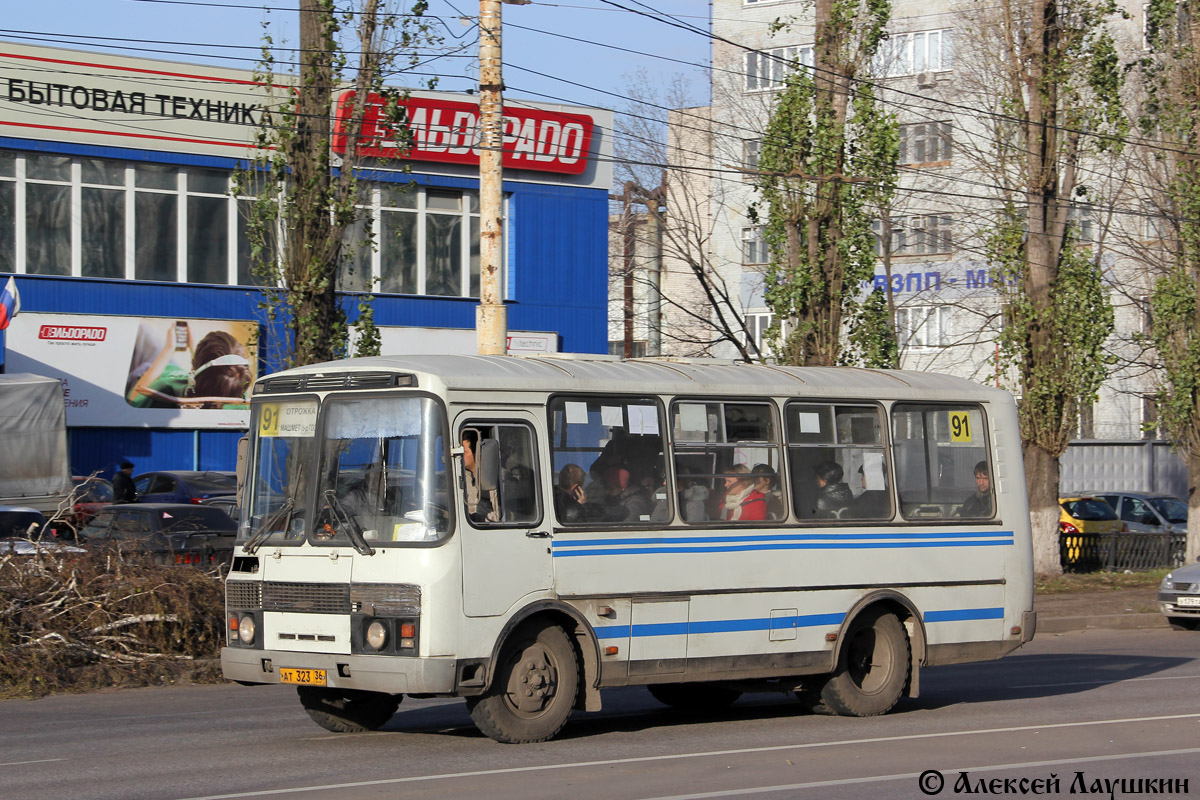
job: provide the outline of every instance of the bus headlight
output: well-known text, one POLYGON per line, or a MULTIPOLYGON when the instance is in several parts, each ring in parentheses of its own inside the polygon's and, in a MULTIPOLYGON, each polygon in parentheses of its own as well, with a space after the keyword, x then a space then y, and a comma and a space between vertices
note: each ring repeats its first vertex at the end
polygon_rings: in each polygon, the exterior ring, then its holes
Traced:
POLYGON ((252 615, 247 614, 240 617, 238 628, 238 638, 243 644, 248 645, 253 644, 256 633, 256 626, 252 615))
POLYGON ((373 650, 381 650, 388 644, 389 636, 388 626, 377 620, 369 625, 366 632, 366 642, 373 650))

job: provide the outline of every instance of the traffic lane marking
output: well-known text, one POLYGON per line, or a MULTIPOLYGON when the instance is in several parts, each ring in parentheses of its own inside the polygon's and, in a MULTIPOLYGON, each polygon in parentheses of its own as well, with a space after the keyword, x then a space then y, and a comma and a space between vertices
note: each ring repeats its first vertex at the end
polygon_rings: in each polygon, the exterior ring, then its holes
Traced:
MULTIPOLYGON (((1200 719, 1200 713, 1097 720, 927 733, 746 748, 551 764, 402 777, 200 796, 184 798, 180 800, 237 800, 241 798, 264 797, 292 793, 325 792, 369 787, 501 776, 569 769, 582 769, 670 761, 811 750, 824 748, 897 743, 946 738, 1118 725, 1200 719)), ((1200 747, 1176 751, 1160 751, 1102 756, 1083 756, 1053 760, 1054 764, 1081 763, 1090 760, 1146 757, 1200 753, 1200 747)), ((1024 762, 994 766, 990 769, 1019 769, 1024 762)))

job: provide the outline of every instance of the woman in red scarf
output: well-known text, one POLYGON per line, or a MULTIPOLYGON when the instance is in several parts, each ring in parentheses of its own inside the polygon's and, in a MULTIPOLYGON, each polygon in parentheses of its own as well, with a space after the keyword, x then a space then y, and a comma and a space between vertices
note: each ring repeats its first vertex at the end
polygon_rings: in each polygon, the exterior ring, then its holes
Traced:
POLYGON ((726 492, 720 508, 721 518, 728 521, 757 521, 767 519, 767 505, 766 498, 755 486, 755 481, 750 478, 748 466, 742 464, 736 464, 730 470, 731 475, 725 478, 726 492))

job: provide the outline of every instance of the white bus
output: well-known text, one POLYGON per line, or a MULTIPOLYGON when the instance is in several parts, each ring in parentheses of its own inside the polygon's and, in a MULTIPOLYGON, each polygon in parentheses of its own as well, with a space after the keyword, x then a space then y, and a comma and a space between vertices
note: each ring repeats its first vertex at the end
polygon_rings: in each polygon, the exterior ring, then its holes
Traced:
POLYGON ((861 717, 886 713, 903 695, 916 696, 920 667, 1001 657, 1033 637, 1031 540, 1016 409, 1009 393, 937 374, 840 368, 789 368, 694 360, 619 360, 606 356, 479 357, 413 356, 351 360, 283 371, 258 380, 252 399, 251 449, 238 545, 226 584, 227 638, 221 662, 226 677, 249 684, 294 684, 310 717, 332 731, 376 730, 390 719, 404 695, 464 697, 476 726, 499 742, 536 742, 558 734, 572 710, 599 710, 603 688, 643 684, 663 704, 698 709, 725 706, 747 691, 791 692, 812 709, 861 717))

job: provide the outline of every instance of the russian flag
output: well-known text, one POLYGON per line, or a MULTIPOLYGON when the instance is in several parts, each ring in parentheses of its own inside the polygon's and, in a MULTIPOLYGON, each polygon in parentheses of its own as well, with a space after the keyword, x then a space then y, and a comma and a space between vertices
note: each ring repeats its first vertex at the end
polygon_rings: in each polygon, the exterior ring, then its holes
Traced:
POLYGON ((7 329, 15 316, 19 313, 21 305, 19 293, 14 278, 10 277, 4 288, 0 293, 0 330, 7 329))

